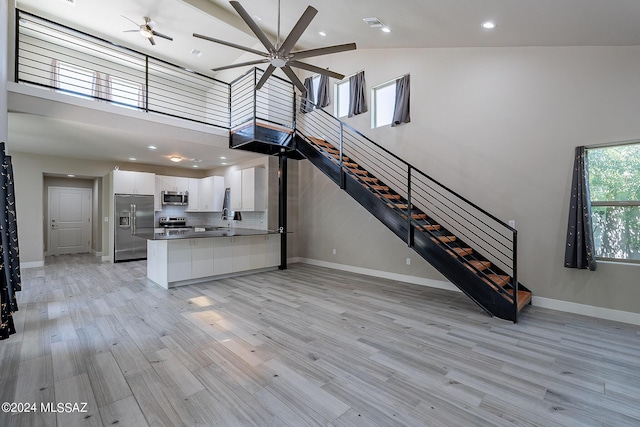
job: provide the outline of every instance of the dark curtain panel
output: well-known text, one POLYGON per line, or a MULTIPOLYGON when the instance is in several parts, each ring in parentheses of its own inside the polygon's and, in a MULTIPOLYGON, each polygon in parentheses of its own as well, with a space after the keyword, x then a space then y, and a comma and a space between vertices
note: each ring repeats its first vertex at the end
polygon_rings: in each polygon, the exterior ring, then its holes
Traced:
POLYGON ((302 94, 302 98, 300 108, 300 113, 307 113, 312 111, 314 106, 314 102, 313 87, 312 79, 313 78, 309 77, 305 79, 304 84, 306 91, 302 94))
POLYGON ((391 127, 394 127, 402 123, 410 123, 410 75, 406 75, 396 81, 395 107, 391 127))
POLYGON ((585 147, 576 147, 575 160, 573 174, 565 254, 565 267, 570 268, 596 270, 595 250, 591 224, 592 220, 588 182, 588 161, 585 147))
POLYGON ((16 214, 12 164, 10 156, 5 156, 4 143, 0 143, 0 153, 2 164, 0 171, 0 202, 3 206, 0 210, 0 248, 2 265, 0 265, 0 296, 1 314, 0 339, 5 339, 15 332, 12 314, 19 309, 14 294, 21 289, 21 281, 19 261, 16 214))
POLYGON ((318 91, 316 104, 320 107, 325 107, 329 105, 330 101, 329 90, 330 90, 328 77, 324 75, 320 75, 318 91))
POLYGON ((359 114, 366 112, 367 108, 365 96, 365 80, 364 71, 362 71, 349 78, 350 91, 349 102, 349 110, 348 117, 352 117, 359 114))

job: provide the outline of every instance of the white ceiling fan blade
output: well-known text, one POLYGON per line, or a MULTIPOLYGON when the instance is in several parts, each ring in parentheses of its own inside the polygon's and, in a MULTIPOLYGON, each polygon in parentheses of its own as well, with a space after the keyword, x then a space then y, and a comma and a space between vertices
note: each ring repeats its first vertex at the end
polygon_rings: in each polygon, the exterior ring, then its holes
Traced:
POLYGON ((287 54, 293 48, 318 12, 316 9, 311 6, 308 6, 304 13, 299 19, 283 43, 278 50, 279 54, 287 54))
POLYGON ((356 49, 356 43, 349 43, 347 44, 336 45, 313 49, 296 52, 291 52, 290 58, 295 59, 302 59, 311 57, 324 55, 348 51, 356 49))
POLYGON ((275 48, 264 32, 260 28, 251 17, 238 1, 230 1, 230 3, 256 36, 269 52, 275 52, 275 48))
POLYGON ((291 68, 287 65, 286 65, 281 68, 284 73, 288 76, 291 81, 302 93, 306 92, 306 89, 304 85, 297 76, 291 68))
POLYGON ((270 56, 268 54, 263 52, 229 42, 202 35, 196 33, 192 33, 194 37, 199 38, 227 46, 242 50, 262 56, 266 57, 270 56))
POLYGON ((298 68, 313 72, 331 77, 340 80, 344 79, 345 75, 325 69, 309 64, 297 61, 289 61, 288 64, 289 66, 298 68))
POLYGON ((274 71, 276 67, 272 66, 274 65, 269 65, 259 80, 256 85, 255 90, 257 90, 261 89, 268 79, 272 74, 274 71))
POLYGON ((140 26, 140 24, 127 17, 123 15, 120 16, 128 20, 138 27, 140 26))
POLYGON ((229 69, 246 66, 261 64, 270 61, 267 59, 262 59, 260 60, 250 61, 241 63, 233 64, 225 66, 214 68, 212 70, 213 72, 229 69))

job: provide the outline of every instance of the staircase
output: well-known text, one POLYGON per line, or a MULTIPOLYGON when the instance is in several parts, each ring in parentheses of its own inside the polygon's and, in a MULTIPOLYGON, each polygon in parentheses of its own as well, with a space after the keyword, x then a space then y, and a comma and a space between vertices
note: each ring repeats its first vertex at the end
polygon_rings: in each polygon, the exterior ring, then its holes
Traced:
POLYGON ((231 134, 230 147, 272 154, 286 149, 290 158, 306 158, 406 243, 490 315, 516 322, 522 309, 531 302, 532 294, 526 287, 517 281, 517 231, 502 221, 420 171, 322 109, 317 109, 305 114, 295 114, 292 126, 275 127, 273 122, 257 116, 250 118, 251 125, 231 134), (269 138, 262 138, 266 131, 269 138))

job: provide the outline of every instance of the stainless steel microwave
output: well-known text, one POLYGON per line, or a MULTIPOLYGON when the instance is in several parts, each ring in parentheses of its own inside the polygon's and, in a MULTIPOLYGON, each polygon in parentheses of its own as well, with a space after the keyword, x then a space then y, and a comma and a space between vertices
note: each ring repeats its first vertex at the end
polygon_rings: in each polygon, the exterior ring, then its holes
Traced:
POLYGON ((174 205, 181 206, 188 205, 188 192, 163 191, 161 192, 162 202, 163 205, 174 205))

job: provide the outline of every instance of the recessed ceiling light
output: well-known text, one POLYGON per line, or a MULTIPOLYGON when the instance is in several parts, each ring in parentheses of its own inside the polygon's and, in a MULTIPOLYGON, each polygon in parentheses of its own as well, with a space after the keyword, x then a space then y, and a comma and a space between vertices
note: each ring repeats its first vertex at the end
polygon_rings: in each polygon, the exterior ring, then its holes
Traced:
POLYGON ((182 157, 180 156, 171 156, 170 159, 172 162, 180 162, 182 161, 182 157))
POLYGON ((134 157, 129 157, 128 159, 131 161, 135 161, 138 160, 134 157))
POLYGON ((222 160, 226 160, 226 157, 225 156, 221 156, 220 159, 222 160))
POLYGON ((321 30, 318 34, 323 37, 325 37, 328 35, 324 32, 322 31, 321 30))
POLYGON ((192 165, 193 168, 197 168, 200 166, 196 165, 192 165))
POLYGON ((195 163, 199 163, 203 161, 202 160, 197 158, 192 159, 190 160, 195 163))
POLYGON ((157 147, 153 145, 149 145, 148 148, 148 149, 152 150, 156 150, 157 148, 157 147))
POLYGON ((481 24, 481 26, 485 29, 493 29, 497 26, 496 25, 493 21, 486 21, 481 24))
POLYGON ((382 22, 381 20, 376 17, 371 17, 369 18, 363 18, 363 21, 373 28, 380 28, 385 26, 382 22))
POLYGON ((381 30, 386 33, 390 33, 391 31, 391 29, 387 27, 382 27, 381 30))
POLYGON ((203 52, 198 50, 194 48, 195 49, 192 49, 190 53, 198 57, 201 57, 203 54, 203 52))
POLYGON ((227 165, 227 162, 223 162, 220 164, 224 165, 227 165))
POLYGON ((71 178, 75 177, 75 175, 73 174, 67 174, 67 176, 71 178))

